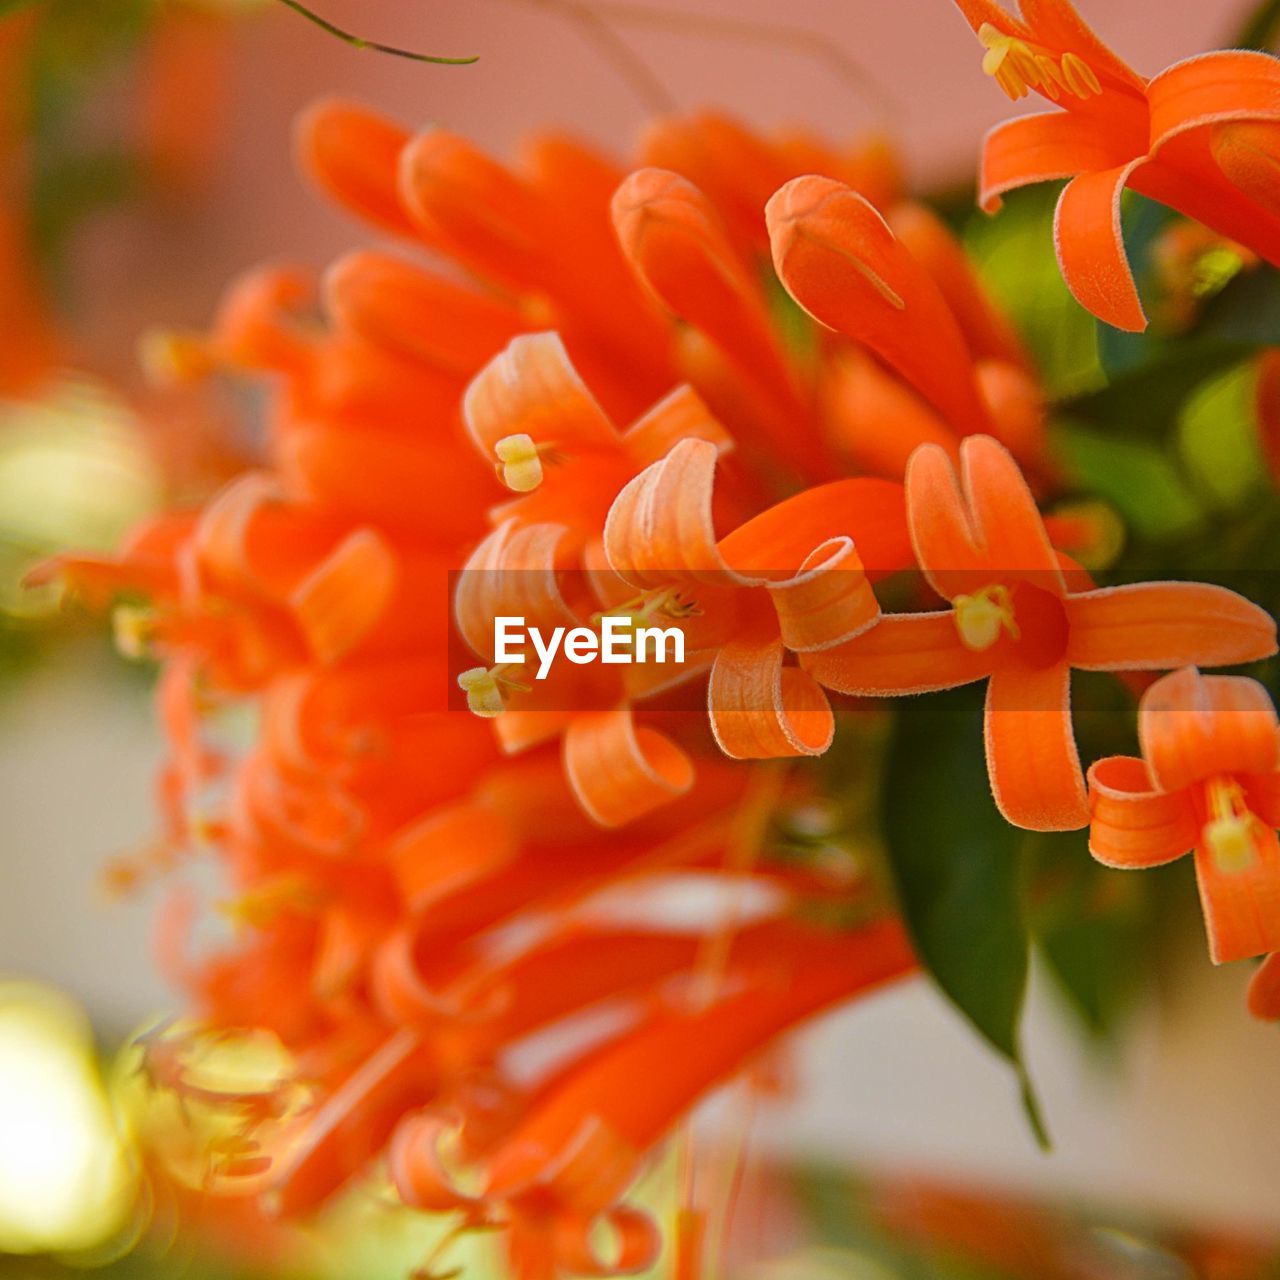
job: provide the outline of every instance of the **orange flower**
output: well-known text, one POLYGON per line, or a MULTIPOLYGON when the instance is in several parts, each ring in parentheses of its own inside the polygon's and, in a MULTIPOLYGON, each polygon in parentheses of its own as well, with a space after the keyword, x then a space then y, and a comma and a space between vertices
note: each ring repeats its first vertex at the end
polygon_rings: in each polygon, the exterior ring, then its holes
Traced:
POLYGON ((1275 653, 1275 623, 1265 611, 1221 587, 1188 583, 1141 583, 1095 590, 1081 589, 1083 573, 1067 568, 1051 546, 1032 495, 1010 455, 990 437, 971 437, 960 446, 960 476, 940 447, 924 446, 912 458, 906 481, 909 525, 920 565, 931 587, 953 605, 948 611, 885 616, 871 632, 831 649, 802 657, 803 665, 823 686, 846 693, 878 696, 927 692, 987 678, 986 751, 992 786, 1001 812, 1014 824, 1036 830, 1075 829, 1089 821, 1085 787, 1069 713, 1070 669, 1117 671, 1172 668, 1191 662, 1219 664, 1249 661, 1275 653))
POLYGON ((1140 332, 1147 323, 1127 259, 1121 233, 1120 196, 1126 187, 1165 204, 1251 250, 1273 265, 1280 265, 1280 208, 1274 176, 1280 153, 1280 60, 1264 53, 1242 50, 1219 51, 1178 62, 1149 81, 1136 73, 1100 41, 1066 0, 1022 0, 1020 21, 991 0, 955 0, 986 49, 983 67, 1015 101, 1033 89, 1065 110, 1013 119, 991 131, 985 143, 980 180, 980 202, 989 212, 998 209, 1003 192, 1039 181, 1070 178, 1058 205, 1055 238, 1062 275, 1081 304, 1116 328, 1140 332))
POLYGON ((1280 843, 1275 828, 1280 825, 1280 738, 1275 711, 1265 690, 1257 682, 1241 677, 1203 676, 1189 666, 1160 679, 1143 695, 1138 716, 1143 758, 1109 757, 1090 767, 1090 851, 1103 864, 1126 869, 1161 865, 1194 850, 1197 881, 1213 960, 1216 964, 1280 950, 1280 843))

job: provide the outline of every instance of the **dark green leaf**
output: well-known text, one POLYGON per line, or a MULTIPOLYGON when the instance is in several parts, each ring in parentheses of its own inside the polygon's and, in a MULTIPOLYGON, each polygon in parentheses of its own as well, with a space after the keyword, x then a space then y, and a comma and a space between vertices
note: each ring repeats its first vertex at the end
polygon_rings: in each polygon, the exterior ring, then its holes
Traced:
POLYGON ((1169 541, 1187 536, 1205 527, 1205 513, 1195 494, 1165 451, 1151 442, 1064 425, 1055 430, 1054 447, 1073 487, 1107 500, 1118 511, 1137 538, 1151 542, 1169 541))
POLYGON ((884 828, 894 886, 922 963, 948 997, 981 1034, 1016 1069, 1029 1116, 1042 1141, 1043 1130, 1022 1062, 1019 1029, 1027 981, 1029 938, 1024 912, 1019 832, 1007 824, 996 809, 988 783, 983 745, 983 691, 972 687, 903 703, 899 709, 886 769, 884 828))
POLYGON ((1229 47, 1259 49, 1269 49, 1280 32, 1280 0, 1261 0, 1251 11, 1232 39, 1228 41, 1229 47))

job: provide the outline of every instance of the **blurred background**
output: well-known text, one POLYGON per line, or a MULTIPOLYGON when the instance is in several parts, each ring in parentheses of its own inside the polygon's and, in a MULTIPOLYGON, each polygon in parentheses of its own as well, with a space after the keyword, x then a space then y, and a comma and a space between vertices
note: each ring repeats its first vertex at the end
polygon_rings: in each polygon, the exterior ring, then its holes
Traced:
MULTIPOLYGON (((108 896, 100 870, 112 856, 144 848, 153 829, 152 778, 160 753, 144 671, 118 660, 102 628, 17 585, 33 560, 68 545, 106 548, 128 524, 161 504, 206 493, 253 447, 233 404, 147 390, 134 354, 146 327, 202 325, 231 275, 265 258, 317 266, 371 237, 305 188, 291 162, 291 119, 319 95, 351 95, 413 125, 437 121, 502 154, 531 126, 562 125, 624 154, 652 108, 580 27, 543 0, 323 0, 324 16, 371 39, 436 53, 481 55, 475 67, 422 66, 351 49, 272 0, 49 0, 0 4, 0 799, 5 849, 0 894, 0 1252, 26 1257, 0 1264, 0 1274, 44 1274, 35 1258, 71 1253, 87 1264, 126 1254, 130 1172, 108 1055, 172 1003, 151 962, 151 900, 108 896)), ((1185 943, 1144 964, 1159 980, 1114 1038, 1094 1045, 1039 976, 1030 1009, 1029 1054, 1057 1145, 1043 1156, 1029 1137, 1007 1075, 938 996, 921 983, 889 994, 808 1034, 796 1070, 804 1086, 763 1121, 762 1140, 772 1162, 801 1168, 778 1199, 825 1246, 777 1275, 951 1275, 939 1257, 968 1259, 956 1274, 1054 1275, 1046 1242, 1076 1222, 1074 1275, 1260 1275, 1280 1229, 1280 1034, 1246 1020, 1242 971, 1208 969, 1193 929, 1185 943)), ((917 188, 935 190, 970 181, 983 131, 1007 115, 1007 102, 977 70, 979 46, 947 0, 636 0, 618 31, 680 109, 712 104, 762 126, 800 122, 842 139, 875 129, 899 144, 917 188), (688 23, 688 15, 789 26, 821 40, 767 38, 688 23)), ((1222 0, 1079 0, 1085 17, 1144 72, 1224 41, 1246 6, 1222 0)), ((161 1265, 189 1273, 206 1264, 169 1242, 161 1265)), ((397 1275, 396 1228, 383 1224, 389 1242, 379 1264, 397 1275)), ((231 1264, 263 1262, 270 1232, 231 1264)))

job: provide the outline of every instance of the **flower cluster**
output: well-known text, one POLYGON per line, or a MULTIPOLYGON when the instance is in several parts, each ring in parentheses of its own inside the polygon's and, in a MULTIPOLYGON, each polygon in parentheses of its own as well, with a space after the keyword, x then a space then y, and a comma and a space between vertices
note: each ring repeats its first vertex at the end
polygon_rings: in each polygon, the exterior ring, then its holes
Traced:
MULTIPOLYGON (((907 194, 884 144, 838 151, 807 135, 763 137, 714 114, 654 124, 629 171, 562 135, 538 137, 513 169, 442 129, 413 135, 355 106, 328 102, 301 123, 304 167, 348 211, 450 264, 440 271, 411 255, 358 251, 331 267, 317 296, 302 272, 270 267, 234 286, 209 334, 155 336, 148 360, 170 377, 271 376, 265 464, 197 510, 155 519, 112 560, 64 560, 60 572, 89 599, 113 602, 124 647, 161 659, 160 710, 174 753, 160 784, 167 828, 159 865, 211 847, 234 888, 235 943, 195 961, 170 936, 169 958, 210 1026, 274 1031, 320 1098, 272 1155, 251 1125, 234 1152, 287 1213, 311 1210, 382 1156, 405 1203, 505 1229, 515 1273, 530 1280, 638 1269, 657 1257, 655 1227, 624 1198, 648 1152, 708 1093, 800 1021, 914 970, 904 929, 862 868, 783 853, 783 833, 824 796, 816 771, 765 763, 822 755, 838 733, 829 693, 883 698, 987 681, 986 756, 995 801, 1010 823, 1040 832, 1091 828, 1094 854, 1114 866, 1150 865, 1194 848, 1216 960, 1280 950, 1276 721, 1258 685, 1191 669, 1256 660, 1277 650, 1271 616, 1222 586, 1156 582, 1097 589, 1075 559, 1099 536, 1088 517, 1051 511, 1059 480, 1045 434, 1046 401, 1032 361, 942 220, 907 194), (494 657, 492 621, 505 614, 552 625, 595 626, 603 615, 670 622, 686 632, 688 661, 661 676, 559 667, 544 684, 494 657), (1142 697, 1143 760, 1109 759, 1081 769, 1069 707, 1070 671, 1173 671, 1142 697), (246 699, 259 713, 252 747, 228 758, 209 733, 219 707, 246 699), (664 911, 665 892, 703 883, 709 908, 684 925, 664 911), (521 1052, 548 1027, 564 1031, 561 1059, 529 1069, 521 1052), (614 1227, 614 1251, 601 1257, 593 1228, 614 1227)), ((1040 3, 1035 31, 974 0, 990 72, 1015 96, 1030 86, 1064 100, 1082 129, 1114 116, 1129 148, 1140 98, 1159 96, 1098 47, 1062 1, 1040 3)), ((695 1275, 700 1206, 684 1204, 676 1239, 683 1274, 695 1275)), ((1220 228, 1267 256, 1258 217, 1220 228)), ((1097 203, 1092 188, 1067 198, 1066 228, 1097 203)), ((988 155, 987 195, 1013 183, 988 155)), ((1063 261, 1078 294, 1097 278, 1063 261)))

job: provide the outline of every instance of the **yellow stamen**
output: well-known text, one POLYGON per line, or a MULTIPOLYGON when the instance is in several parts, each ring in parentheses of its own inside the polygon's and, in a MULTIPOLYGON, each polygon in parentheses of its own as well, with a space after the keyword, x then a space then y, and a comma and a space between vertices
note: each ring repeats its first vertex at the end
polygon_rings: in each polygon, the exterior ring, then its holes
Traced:
POLYGON ((953 601, 956 627, 962 642, 969 649, 980 652, 992 647, 1000 637, 1002 629, 1016 640, 1020 635, 1009 590, 1001 584, 992 584, 971 595, 958 595, 953 601))
POLYGON ((314 889, 302 875, 287 875, 268 882, 232 900, 220 902, 217 907, 220 913, 240 927, 262 927, 272 922, 289 909, 311 911, 319 905, 319 897, 314 889))
POLYGON ((1048 50, 1002 32, 991 23, 983 23, 978 32, 978 38, 986 50, 982 64, 984 72, 995 79, 1007 96, 1016 101, 1035 88, 1055 102, 1063 90, 1084 101, 1102 92, 1101 83, 1092 68, 1074 52, 1064 52, 1059 60, 1048 50))
POLYGON ((138 356, 148 382, 155 386, 162 387, 189 385, 209 375, 214 369, 216 364, 203 337, 197 334, 167 330, 153 329, 143 334, 138 346, 138 356))
POLYGON ((130 660, 139 661, 152 656, 152 645, 156 631, 156 620, 153 611, 139 606, 121 605, 113 611, 112 620, 114 644, 119 653, 130 660))
POLYGON ((1252 866, 1256 856, 1254 836, 1258 820, 1248 808, 1242 788, 1231 778, 1214 778, 1206 785, 1206 792, 1211 819, 1203 828, 1203 839, 1219 870, 1229 874, 1244 872, 1252 866))
POLYGON ((528 434, 520 433, 504 437, 495 444, 495 454, 499 462, 498 472, 503 483, 515 492, 526 493, 535 490, 542 482, 544 475, 540 448, 528 434))
POLYGON ((509 663, 491 668, 477 667, 463 672, 457 678, 457 685, 466 693, 468 709, 474 714, 484 718, 495 718, 505 711, 506 690, 528 691, 530 686, 515 679, 509 674, 513 668, 509 663))

